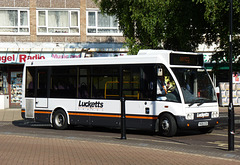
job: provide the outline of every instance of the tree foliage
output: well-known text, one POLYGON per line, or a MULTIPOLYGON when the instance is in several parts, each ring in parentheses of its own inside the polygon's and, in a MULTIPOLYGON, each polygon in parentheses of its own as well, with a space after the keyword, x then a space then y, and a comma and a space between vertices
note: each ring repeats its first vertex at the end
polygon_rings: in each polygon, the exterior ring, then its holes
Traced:
MULTIPOLYGON (((230 23, 230 0, 195 0, 197 4, 198 3, 201 3, 205 5, 205 13, 204 18, 211 24, 216 40, 214 41, 218 46, 218 50, 214 56, 213 60, 218 63, 219 61, 223 61, 228 62, 229 52, 229 41, 230 29, 229 31, 230 23)), ((240 59, 239 61, 238 57, 240 54, 240 22, 240 1, 238 0, 233 0, 233 35, 232 39, 233 49, 233 55, 234 61, 240 63, 240 59)))
MULTIPOLYGON (((210 45, 214 43, 219 45, 220 50, 228 50, 228 44, 226 44, 228 40, 229 6, 229 0, 94 0, 100 7, 101 11, 111 15, 116 15, 119 21, 120 28, 126 38, 127 45, 131 54, 136 54, 139 49, 166 49, 188 51, 195 51, 198 47, 199 44, 204 44, 210 45)), ((239 10, 240 2, 234 0, 234 23, 236 27, 234 28, 235 34, 239 34, 239 27, 237 27, 240 23, 239 10)), ((234 36, 234 43, 238 44, 239 38, 234 36)), ((233 49, 237 49, 239 48, 236 44, 233 49)), ((227 53, 219 53, 225 55, 227 53)))

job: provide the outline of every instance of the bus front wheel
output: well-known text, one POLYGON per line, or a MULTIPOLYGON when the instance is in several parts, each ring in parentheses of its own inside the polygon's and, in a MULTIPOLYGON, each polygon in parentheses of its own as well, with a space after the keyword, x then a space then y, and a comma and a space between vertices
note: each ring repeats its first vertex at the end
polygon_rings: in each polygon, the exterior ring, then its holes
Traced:
POLYGON ((62 110, 58 110, 54 113, 53 117, 53 121, 52 124, 53 122, 53 126, 55 129, 64 130, 62 129, 67 129, 68 125, 67 121, 67 117, 66 113, 62 110))
POLYGON ((170 137, 175 135, 177 132, 177 126, 175 118, 170 114, 166 113, 164 115, 163 113, 160 117, 159 122, 159 126, 160 134, 162 134, 164 136, 170 137))

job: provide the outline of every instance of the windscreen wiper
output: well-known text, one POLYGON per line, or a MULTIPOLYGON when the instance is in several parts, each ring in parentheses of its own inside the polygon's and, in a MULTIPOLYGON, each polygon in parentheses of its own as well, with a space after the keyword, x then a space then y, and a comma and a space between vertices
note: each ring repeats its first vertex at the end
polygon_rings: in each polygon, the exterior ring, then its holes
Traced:
POLYGON ((199 99, 201 102, 198 104, 196 105, 199 106, 207 102, 209 102, 209 99, 199 99))
POLYGON ((190 107, 197 102, 196 101, 196 100, 192 101, 188 106, 190 107))
POLYGON ((203 100, 201 103, 197 104, 197 106, 199 106, 205 103, 204 102, 203 100))
POLYGON ((191 107, 193 104, 198 103, 197 106, 199 106, 205 103, 204 100, 205 99, 197 99, 193 101, 187 106, 191 107))

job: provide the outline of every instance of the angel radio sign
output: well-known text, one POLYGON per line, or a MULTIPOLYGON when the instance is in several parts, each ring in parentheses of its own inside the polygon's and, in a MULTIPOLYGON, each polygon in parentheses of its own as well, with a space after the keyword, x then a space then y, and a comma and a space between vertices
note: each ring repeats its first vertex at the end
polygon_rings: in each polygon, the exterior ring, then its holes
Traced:
POLYGON ((79 58, 81 57, 81 53, 62 53, 28 53, 0 53, 0 64, 10 64, 15 63, 13 64, 20 63, 24 63, 27 61, 25 60, 30 60, 51 59, 72 58, 79 58))
POLYGON ((38 55, 40 54, 35 54, 34 56, 23 54, 9 54, 6 56, 1 55, 0 58, 1 63, 24 63, 27 61, 25 60, 32 59, 30 60, 35 59, 45 59, 45 57, 43 56, 38 55))

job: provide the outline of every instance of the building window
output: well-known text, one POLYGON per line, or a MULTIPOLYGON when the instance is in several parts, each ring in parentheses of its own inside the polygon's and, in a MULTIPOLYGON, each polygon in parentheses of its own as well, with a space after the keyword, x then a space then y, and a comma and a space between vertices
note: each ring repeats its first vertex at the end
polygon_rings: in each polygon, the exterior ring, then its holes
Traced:
POLYGON ((37 34, 40 35, 47 35, 51 34, 52 35, 60 35, 58 34, 67 35, 79 35, 80 33, 80 22, 79 24, 80 16, 79 11, 75 10, 37 10, 37 34))
POLYGON ((25 9, 0 9, 0 19, 1 17, 0 26, 0 34, 4 34, 11 35, 11 34, 16 35, 14 34, 20 35, 18 34, 28 35, 30 34, 29 19, 29 10, 25 9))
POLYGON ((87 10, 87 34, 90 35, 117 35, 122 36, 122 32, 119 29, 118 21, 117 20, 115 16, 111 16, 104 14, 103 14, 99 11, 93 11, 89 10, 88 12, 87 10))

